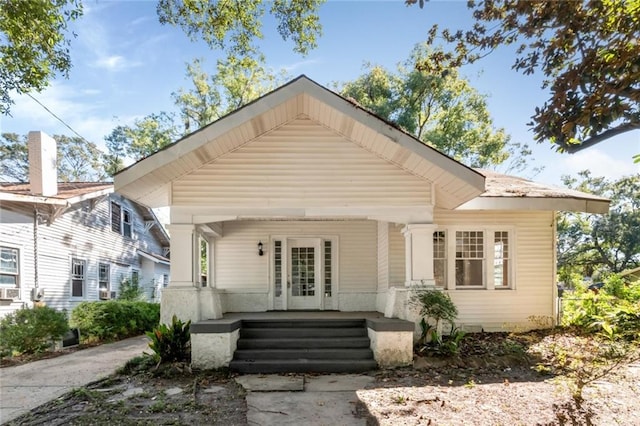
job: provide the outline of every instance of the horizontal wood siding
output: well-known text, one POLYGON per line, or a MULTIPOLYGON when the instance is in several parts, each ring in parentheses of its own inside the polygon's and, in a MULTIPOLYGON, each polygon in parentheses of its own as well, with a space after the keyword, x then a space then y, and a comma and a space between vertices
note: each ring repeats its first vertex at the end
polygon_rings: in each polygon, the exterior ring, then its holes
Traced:
POLYGON ((389 286, 389 224, 386 222, 378 222, 378 239, 377 243, 378 249, 378 292, 386 291, 389 286))
POLYGON ((173 205, 260 207, 323 207, 426 206, 430 201, 430 183, 403 170, 349 141, 342 136, 309 120, 300 119, 279 128, 175 181, 173 185, 173 205))
POLYGON ((233 221, 223 223, 223 237, 215 240, 215 265, 214 269, 216 286, 221 289, 244 291, 268 292, 270 280, 270 253, 271 247, 269 243, 271 236, 291 237, 338 237, 339 263, 339 292, 375 291, 377 283, 377 222, 373 221, 233 221), (265 256, 258 256, 257 245, 259 241, 264 242, 265 256))
MULTIPOLYGON (((555 281, 554 270, 553 212, 519 211, 507 212, 453 211, 435 210, 433 222, 443 227, 454 227, 458 229, 475 230, 484 226, 495 227, 503 227, 513 231, 515 239, 515 289, 486 290, 482 289, 448 290, 459 310, 458 322, 462 324, 482 325, 485 329, 494 331, 508 328, 534 326, 527 318, 534 315, 551 317, 553 313, 553 298, 555 281)), ((391 283, 397 283, 404 281, 404 243, 399 230, 391 225, 389 235, 390 245, 391 283)))
POLYGON ((553 298, 555 281, 553 264, 555 245, 553 238, 553 212, 527 212, 523 211, 501 212, 454 212, 436 211, 434 222, 440 225, 453 226, 464 226, 471 230, 476 226, 489 225, 503 227, 515 227, 515 288, 511 290, 454 290, 449 291, 460 312, 459 323, 480 324, 488 330, 496 330, 512 328, 516 326, 534 326, 527 318, 533 315, 553 317, 553 298))
MULTIPOLYGON (((92 207, 90 200, 80 203, 67 210, 49 226, 43 218, 38 226, 38 269, 39 287, 45 290, 45 303, 51 307, 70 310, 83 300, 98 300, 98 263, 110 263, 111 291, 118 291, 120 282, 125 278, 130 278, 131 268, 140 270, 140 258, 137 253, 137 248, 150 253, 162 254, 162 248, 159 241, 153 237, 151 231, 145 231, 144 220, 138 208, 128 200, 116 194, 112 194, 92 207), (129 238, 112 231, 110 217, 110 200, 115 201, 132 212, 133 222, 133 237, 129 238), (74 257, 86 261, 85 286, 84 298, 71 298, 71 261, 74 257)), ((0 243, 19 244, 25 246, 21 253, 24 274, 21 281, 23 301, 30 301, 30 290, 34 285, 33 223, 32 218, 28 224, 0 223, 0 243)), ((141 273, 139 282, 144 285, 153 281, 155 277, 144 277, 141 273)))

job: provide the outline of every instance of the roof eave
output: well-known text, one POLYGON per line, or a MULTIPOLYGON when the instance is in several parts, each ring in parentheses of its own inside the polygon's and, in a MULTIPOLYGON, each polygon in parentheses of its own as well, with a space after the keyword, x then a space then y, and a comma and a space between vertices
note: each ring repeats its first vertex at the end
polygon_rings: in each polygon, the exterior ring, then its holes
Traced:
POLYGON ((609 211, 610 201, 605 199, 592 199, 572 197, 495 197, 481 196, 473 199, 459 206, 456 210, 529 210, 552 211, 570 211, 600 214, 607 214, 609 211))

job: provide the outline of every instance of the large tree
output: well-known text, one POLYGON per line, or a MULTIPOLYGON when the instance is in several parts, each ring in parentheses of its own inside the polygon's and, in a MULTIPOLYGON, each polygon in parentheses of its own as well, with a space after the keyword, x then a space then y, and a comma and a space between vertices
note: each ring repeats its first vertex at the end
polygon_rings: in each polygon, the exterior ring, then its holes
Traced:
MULTIPOLYGON (((81 138, 62 135, 53 135, 57 143, 57 158, 58 180, 62 182, 97 181, 105 180, 107 174, 103 166, 103 154, 96 145, 81 138)), ((29 178, 28 147, 27 142, 29 138, 25 135, 18 135, 14 133, 2 133, 0 137, 0 178, 5 181, 16 182, 28 182, 29 178)))
POLYGON ((264 66, 265 60, 263 55, 259 55, 255 58, 246 58, 242 60, 230 59, 217 61, 216 72, 210 76, 202 67, 203 59, 196 59, 187 66, 187 75, 192 87, 187 89, 182 88, 172 94, 173 99, 180 112, 185 134, 203 127, 226 114, 235 110, 273 89, 279 80, 276 74, 264 66))
MULTIPOLYGON (((502 45, 516 45, 517 51, 513 68, 528 75, 540 71, 545 77, 541 88, 549 91, 549 98, 543 105, 536 107, 531 125, 537 142, 550 141, 560 151, 575 152, 626 132, 640 129, 640 19, 640 0, 537 0, 491 0, 479 1, 469 0, 468 7, 475 21, 472 30, 439 30, 437 25, 430 29, 428 43, 434 43, 440 37, 455 47, 451 52, 435 52, 423 66, 437 72, 477 61, 502 45)), ((417 3, 423 8, 425 0, 404 0, 409 5, 417 3)))
POLYGON ((324 0, 256 0, 245 2, 234 1, 188 0, 160 0, 157 7, 160 23, 181 27, 192 40, 204 40, 211 48, 225 51, 228 58, 240 59, 254 56, 258 51, 254 43, 258 39, 263 38, 262 29, 265 12, 270 14, 277 20, 277 30, 284 40, 291 39, 294 43, 294 51, 303 54, 316 47, 316 40, 321 34, 318 11, 324 0))
POLYGON ((67 24, 82 15, 82 6, 80 0, 0 0, 0 114, 9 114, 13 95, 43 90, 58 72, 66 77, 71 67, 69 51, 70 35, 67 24))
POLYGON ((589 276, 597 271, 620 272, 640 265, 640 174, 630 175, 615 181, 593 176, 586 170, 579 173, 577 177, 564 176, 563 181, 568 187, 606 197, 611 199, 611 207, 608 215, 600 215, 581 213, 560 213, 558 217, 558 264, 560 272, 574 271, 589 276))
POLYGON ((528 146, 512 142, 503 129, 494 126, 486 104, 486 98, 475 90, 466 79, 460 77, 455 69, 437 74, 417 69, 416 64, 422 63, 431 52, 425 45, 417 45, 407 62, 399 65, 395 73, 378 66, 367 65, 364 74, 339 88, 342 95, 353 100, 373 113, 394 123, 426 144, 433 146, 442 152, 472 167, 493 168, 503 167, 505 171, 522 171, 527 165, 527 157, 531 154, 528 146))

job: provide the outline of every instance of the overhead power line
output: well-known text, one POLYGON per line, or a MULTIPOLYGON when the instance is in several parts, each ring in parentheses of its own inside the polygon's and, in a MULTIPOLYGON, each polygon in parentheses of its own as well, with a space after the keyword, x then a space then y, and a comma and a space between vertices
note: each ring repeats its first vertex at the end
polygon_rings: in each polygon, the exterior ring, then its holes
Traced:
POLYGON ((48 112, 50 114, 59 121, 81 139, 86 143, 90 143, 88 140, 81 135, 74 129, 62 119, 52 111, 40 101, 32 95, 30 93, 26 93, 26 95, 30 97, 32 99, 48 112))

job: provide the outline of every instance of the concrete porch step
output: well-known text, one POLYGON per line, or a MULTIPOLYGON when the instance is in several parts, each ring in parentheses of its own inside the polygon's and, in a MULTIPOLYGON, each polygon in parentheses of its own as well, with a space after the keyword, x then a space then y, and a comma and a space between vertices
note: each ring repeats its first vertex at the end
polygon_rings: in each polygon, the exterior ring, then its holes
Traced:
POLYGON ((337 359, 344 360, 369 360, 373 358, 373 352, 367 348, 359 348, 355 349, 347 348, 315 349, 301 349, 254 349, 236 350, 234 357, 239 360, 294 360, 298 359, 319 360, 333 360, 337 359))
POLYGON ((347 328, 356 327, 363 328, 365 325, 365 319, 283 319, 261 320, 245 320, 242 321, 242 329, 253 328, 329 328, 347 328))
POLYGON ((288 373, 345 373, 349 372, 354 373, 361 373, 377 369, 377 364, 374 359, 366 360, 321 360, 305 359, 289 360, 285 363, 280 360, 257 360, 251 361, 233 359, 230 364, 230 368, 235 371, 245 374, 288 373))
POLYGON ((319 348, 370 348, 370 339, 367 337, 336 337, 314 338, 281 338, 239 339, 237 343, 237 349, 275 349, 279 348, 284 349, 319 348))
POLYGON ((340 327, 336 328, 332 327, 327 328, 321 327, 308 327, 276 328, 271 327, 263 328, 245 328, 244 324, 240 331, 240 338, 264 339, 285 338, 304 338, 343 337, 367 337, 367 331, 364 326, 356 327, 340 327))

